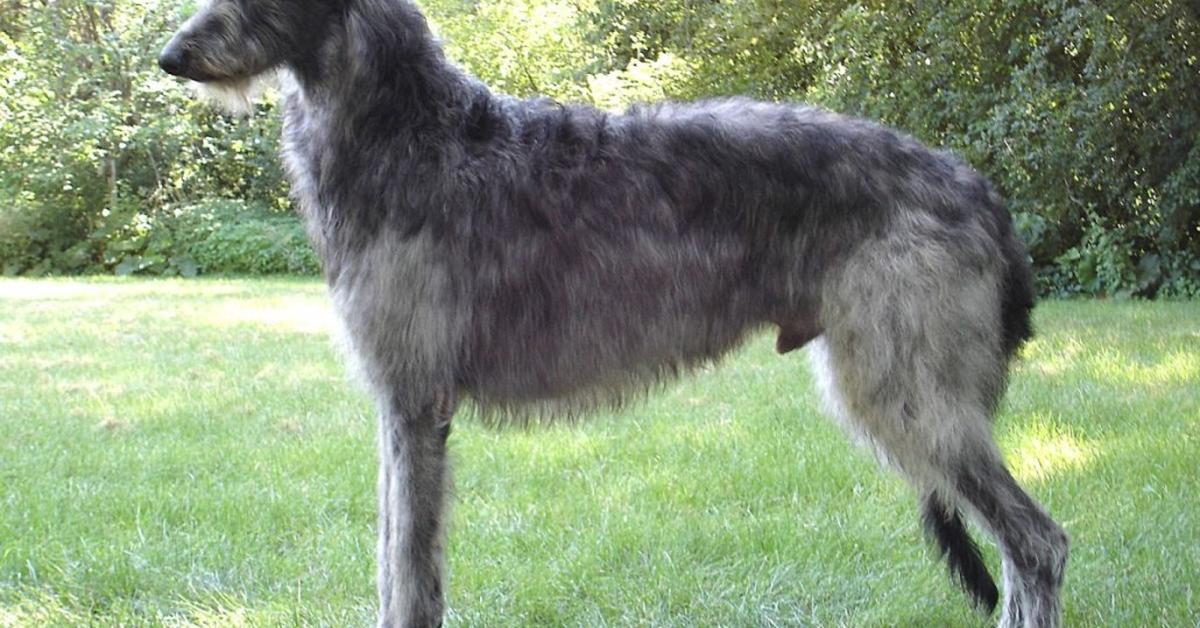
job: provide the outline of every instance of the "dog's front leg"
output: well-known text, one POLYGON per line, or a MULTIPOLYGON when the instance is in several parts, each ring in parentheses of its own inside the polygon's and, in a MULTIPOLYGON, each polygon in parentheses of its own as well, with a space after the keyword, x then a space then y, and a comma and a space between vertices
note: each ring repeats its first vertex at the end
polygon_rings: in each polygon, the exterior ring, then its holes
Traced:
POLYGON ((378 564, 379 626, 393 628, 429 628, 441 625, 444 610, 443 591, 443 543, 444 495, 447 489, 446 441, 454 408, 453 394, 439 393, 419 398, 393 399, 381 404, 379 428, 380 467, 378 480, 379 512, 378 564))

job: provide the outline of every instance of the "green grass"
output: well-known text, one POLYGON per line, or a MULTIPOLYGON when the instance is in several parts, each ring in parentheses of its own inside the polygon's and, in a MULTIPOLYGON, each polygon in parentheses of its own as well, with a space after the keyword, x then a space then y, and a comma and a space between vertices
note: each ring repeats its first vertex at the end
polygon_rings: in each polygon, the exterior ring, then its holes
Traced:
MULTIPOLYGON (((322 286, 309 280, 100 281, 0 281, 0 625, 368 625, 373 611, 375 429, 369 404, 349 383, 326 332, 331 317, 322 286)), ((498 430, 460 419, 451 438, 457 485, 449 540, 451 626, 600 626, 983 625, 920 540, 913 494, 819 416, 803 354, 775 356, 765 335, 714 369, 702 372, 617 415, 603 414, 576 426, 498 430)), ((1040 336, 1025 350, 998 426, 998 437, 1019 478, 1071 532, 1074 547, 1065 591, 1067 625, 1196 626, 1200 613, 1200 304, 1196 303, 1049 302, 1036 311, 1040 336)))

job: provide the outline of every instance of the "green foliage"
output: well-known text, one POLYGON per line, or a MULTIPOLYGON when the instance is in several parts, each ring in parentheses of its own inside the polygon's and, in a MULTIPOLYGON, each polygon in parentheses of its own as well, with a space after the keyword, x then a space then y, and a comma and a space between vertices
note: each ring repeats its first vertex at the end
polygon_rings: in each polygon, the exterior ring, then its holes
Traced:
POLYGON ((748 95, 777 100, 797 97, 820 76, 821 70, 813 53, 814 30, 811 24, 839 2, 763 2, 751 0, 736 0, 729 2, 695 2, 691 0, 612 0, 600 2, 587 13, 586 20, 594 41, 603 47, 614 71, 618 73, 644 63, 657 61, 665 57, 679 60, 692 70, 662 88, 668 95, 680 98, 698 98, 716 95, 748 95))
POLYGON ((169 208, 192 199, 232 196, 282 210, 288 203, 277 156, 278 116, 272 115, 274 101, 266 101, 253 121, 232 119, 194 101, 180 85, 157 68, 154 61, 162 44, 183 17, 176 5, 142 0, 127 2, 66 0, 35 10, 18 1, 0 28, 0 175, 0 267, 6 274, 62 272, 187 272, 191 265, 172 263, 170 233, 156 233, 156 226, 168 223, 169 208))
POLYGON ((319 264, 301 222, 293 215, 273 212, 231 201, 189 206, 178 209, 176 231, 183 246, 182 252, 186 259, 192 260, 198 270, 208 273, 243 274, 316 274, 319 270, 319 264))
POLYGON ((595 64, 592 50, 583 39, 585 33, 577 27, 578 14, 574 4, 557 0, 510 0, 502 2, 443 1, 422 3, 439 33, 445 37, 448 55, 468 67, 477 76, 496 90, 519 96, 547 96, 566 101, 586 100, 588 96, 580 71, 595 64))
POLYGON ((143 216, 114 237, 105 248, 104 266, 118 275, 146 274, 189 277, 201 274, 317 274, 319 265, 300 220, 293 214, 267 210, 261 206, 233 200, 214 200, 206 202, 169 207, 151 217, 143 216))
MULTIPOLYGON (((525 96, 537 94, 619 110, 632 102, 738 94, 812 102, 897 125, 931 144, 959 151, 999 186, 1031 251, 1043 293, 1152 297, 1200 295, 1200 22, 1193 5, 1183 0, 1124 3, 1059 0, 960 0, 938 3, 831 0, 696 2, 692 0, 427 0, 422 3, 453 58, 500 91, 525 96)), ((251 120, 231 119, 191 100, 179 84, 154 68, 155 53, 182 16, 175 3, 66 0, 34 10, 25 0, 16 0, 0 20, 0 268, 8 273, 115 271, 130 253, 144 258, 120 268, 171 268, 171 255, 144 253, 159 245, 147 230, 170 221, 159 214, 205 199, 234 197, 271 210, 289 207, 278 163, 278 105, 269 94, 251 120)))

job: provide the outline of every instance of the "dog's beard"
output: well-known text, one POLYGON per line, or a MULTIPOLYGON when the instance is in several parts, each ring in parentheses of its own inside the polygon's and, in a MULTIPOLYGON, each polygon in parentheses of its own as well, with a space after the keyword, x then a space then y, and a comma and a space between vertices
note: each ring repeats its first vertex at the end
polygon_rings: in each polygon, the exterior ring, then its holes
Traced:
POLYGON ((262 92, 269 75, 257 75, 243 78, 201 82, 191 81, 190 85, 194 94, 200 99, 210 103, 232 114, 243 116, 249 116, 253 111, 255 101, 262 92))

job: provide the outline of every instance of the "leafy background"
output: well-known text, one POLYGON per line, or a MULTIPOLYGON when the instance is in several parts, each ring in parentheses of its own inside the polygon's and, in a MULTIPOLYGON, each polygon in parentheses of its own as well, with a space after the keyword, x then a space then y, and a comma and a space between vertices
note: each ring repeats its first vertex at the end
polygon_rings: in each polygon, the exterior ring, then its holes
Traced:
MULTIPOLYGON (((943 3, 825 0, 517 0, 502 2, 427 0, 423 4, 452 57, 499 90, 519 95, 541 94, 618 110, 636 101, 746 94, 766 99, 807 101, 897 126, 932 144, 960 152, 1002 189, 1031 252, 1043 294, 1194 298, 1200 290, 1200 8, 1184 0, 1125 3, 1052 0, 961 0, 943 3)), ((291 208, 278 160, 278 101, 269 92, 250 119, 230 118, 193 101, 185 89, 154 67, 157 51, 191 9, 190 2, 141 0, 0 0, 0 272, 11 275, 101 273, 165 275, 315 273, 318 267, 291 208)))

